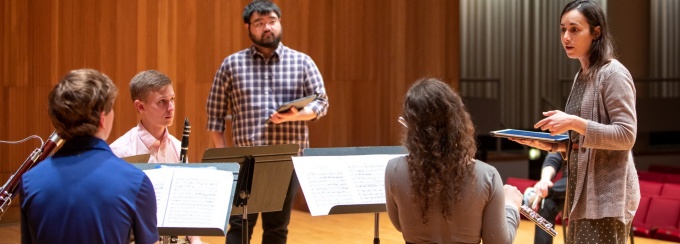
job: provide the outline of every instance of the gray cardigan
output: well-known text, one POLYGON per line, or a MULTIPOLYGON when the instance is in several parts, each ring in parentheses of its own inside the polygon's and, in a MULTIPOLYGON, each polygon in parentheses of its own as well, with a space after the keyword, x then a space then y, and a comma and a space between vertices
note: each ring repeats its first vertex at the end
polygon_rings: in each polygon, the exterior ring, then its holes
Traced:
POLYGON ((412 243, 479 243, 481 239, 484 244, 500 243, 504 244, 513 242, 519 223, 519 213, 516 208, 505 205, 504 191, 502 181, 499 174, 495 168, 481 161, 475 161, 475 180, 466 182, 461 190, 461 201, 456 203, 451 203, 451 221, 447 222, 440 213, 441 206, 436 202, 431 202, 428 214, 429 224, 423 224, 419 205, 415 204, 412 199, 410 175, 405 157, 400 157, 390 160, 386 168, 385 179, 386 203, 388 215, 395 228, 401 232, 405 241, 412 243))
POLYGON ((587 219, 598 219, 606 217, 613 217, 621 221, 625 224, 630 222, 635 214, 640 200, 640 194, 638 178, 631 151, 636 139, 637 122, 635 106, 635 87, 629 71, 617 60, 612 60, 599 70, 596 81, 588 81, 583 97, 580 116, 588 121, 585 134, 579 137, 580 147, 578 153, 578 160, 577 181, 575 185, 574 200, 569 216, 570 220, 587 219))

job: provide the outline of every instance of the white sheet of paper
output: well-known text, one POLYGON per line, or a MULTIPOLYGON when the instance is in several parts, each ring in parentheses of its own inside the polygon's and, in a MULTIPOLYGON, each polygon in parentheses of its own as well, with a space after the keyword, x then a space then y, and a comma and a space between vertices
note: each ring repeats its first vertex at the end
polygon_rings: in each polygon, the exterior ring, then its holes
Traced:
POLYGON ((233 172, 201 168, 162 168, 145 171, 154 185, 156 192, 158 210, 157 215, 159 227, 171 227, 218 228, 223 229, 227 218, 227 207, 230 203, 229 198, 233 183, 233 172))
POLYGON ((167 201, 170 189, 174 171, 171 169, 154 169, 150 170, 146 170, 144 171, 149 178, 153 185, 156 197, 157 207, 157 222, 159 226, 164 222, 164 211, 167 205, 167 201), (159 211, 163 209, 163 212, 159 211))
POLYGON ((384 178, 386 166, 389 160, 405 155, 382 154, 376 155, 336 156, 317 156, 293 157, 293 164, 312 216, 328 215, 330 210, 333 206, 342 205, 376 204, 385 203, 384 178))

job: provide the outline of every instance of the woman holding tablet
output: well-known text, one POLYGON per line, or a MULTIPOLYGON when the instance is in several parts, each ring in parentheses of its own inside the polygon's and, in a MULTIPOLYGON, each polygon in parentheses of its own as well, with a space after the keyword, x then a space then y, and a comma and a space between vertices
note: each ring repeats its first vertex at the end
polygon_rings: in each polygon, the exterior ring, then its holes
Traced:
POLYGON ((568 57, 580 60, 581 68, 575 78, 564 112, 555 110, 542 113, 547 117, 535 123, 534 127, 549 131, 553 135, 568 133, 570 139, 566 142, 552 143, 526 139, 511 139, 514 141, 540 149, 553 152, 561 152, 568 163, 569 176, 567 186, 565 213, 569 219, 569 230, 567 234, 567 243, 625 243, 630 230, 632 220, 638 206, 640 195, 638 179, 631 151, 636 139, 637 122, 635 107, 635 87, 630 73, 615 57, 612 41, 603 11, 591 0, 577 0, 566 5, 562 12, 560 23, 562 45, 568 57))

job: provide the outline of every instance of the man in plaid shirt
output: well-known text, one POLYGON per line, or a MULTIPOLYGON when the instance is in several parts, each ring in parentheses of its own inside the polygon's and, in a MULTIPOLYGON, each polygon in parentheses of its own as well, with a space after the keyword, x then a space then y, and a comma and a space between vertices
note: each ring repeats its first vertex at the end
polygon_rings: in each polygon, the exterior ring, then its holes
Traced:
MULTIPOLYGON (((327 113, 328 101, 322 77, 316 65, 308 55, 291 49, 281 44, 282 29, 280 21, 281 13, 279 7, 267 0, 256 0, 244 8, 243 19, 253 45, 229 56, 225 59, 216 73, 206 106, 208 117, 208 129, 211 133, 216 147, 226 147, 225 128, 225 121, 230 111, 232 117, 231 122, 234 147, 286 144, 299 144, 301 150, 309 146, 307 121, 318 119, 327 113), (317 95, 316 99, 299 111, 294 107, 285 112, 275 112, 280 105, 313 94, 317 95)), ((292 201, 298 186, 297 177, 293 174, 282 212, 262 213, 263 231, 262 243, 286 243, 292 201)), ((230 228, 227 235, 227 243, 241 243, 242 235, 241 216, 230 217, 230 228)), ((250 235, 257 220, 258 213, 248 215, 250 235)))

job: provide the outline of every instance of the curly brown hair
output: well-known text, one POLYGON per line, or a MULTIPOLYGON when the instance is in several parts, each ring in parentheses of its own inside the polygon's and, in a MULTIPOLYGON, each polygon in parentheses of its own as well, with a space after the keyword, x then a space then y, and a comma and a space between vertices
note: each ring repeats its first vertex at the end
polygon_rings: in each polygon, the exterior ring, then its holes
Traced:
POLYGON ((426 78, 416 81, 406 94, 403 110, 404 119, 408 126, 402 142, 409 151, 407 159, 410 176, 413 201, 420 206, 423 223, 428 223, 427 213, 431 202, 438 201, 441 206, 441 213, 448 222, 451 216, 451 203, 460 201, 460 193, 464 183, 474 178, 474 157, 476 150, 474 127, 461 99, 445 82, 432 78, 426 78))

